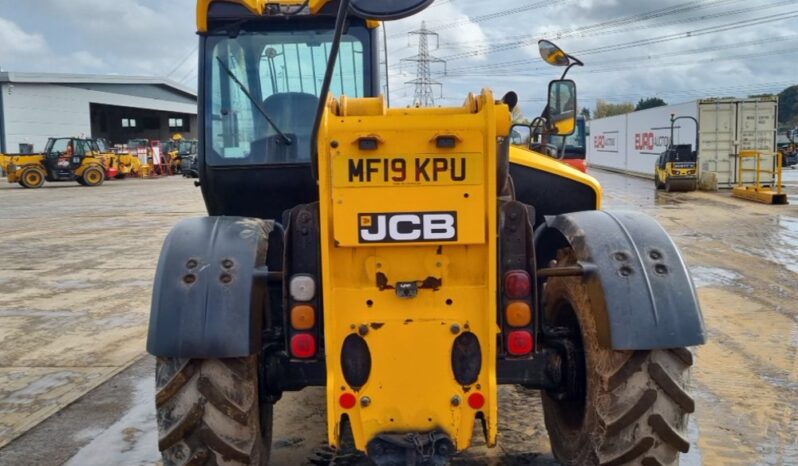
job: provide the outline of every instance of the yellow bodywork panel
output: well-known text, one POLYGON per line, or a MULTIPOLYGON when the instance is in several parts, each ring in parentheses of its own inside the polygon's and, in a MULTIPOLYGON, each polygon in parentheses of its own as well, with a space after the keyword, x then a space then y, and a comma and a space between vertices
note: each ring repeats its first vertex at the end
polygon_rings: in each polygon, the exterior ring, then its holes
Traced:
POLYGON ((28 155, 7 155, 2 157, 2 166, 3 170, 6 174, 8 183, 16 183, 20 181, 20 176, 24 168, 31 166, 36 166, 44 168, 43 161, 44 159, 42 154, 30 154, 28 155))
POLYGON ((563 163, 551 157, 516 146, 510 146, 510 163, 520 165, 534 169, 557 175, 559 177, 571 180, 590 187, 596 193, 596 204, 595 209, 601 209, 603 192, 600 183, 593 177, 563 163))
POLYGON ((470 96, 464 107, 445 109, 386 109, 382 98, 332 101, 324 117, 319 136, 320 209, 328 405, 328 432, 331 445, 338 447, 342 417, 349 417, 357 449, 366 450, 369 441, 381 434, 442 431, 450 437, 458 451, 469 447, 477 413, 484 415, 489 446, 495 445, 497 432, 496 339, 497 331, 497 210, 496 197, 497 137, 509 134, 510 114, 507 105, 495 103, 490 90, 477 97, 470 96), (481 369, 477 381, 469 386, 458 385, 452 371, 452 349, 455 338, 462 332, 473 332, 481 346, 481 369), (360 388, 348 386, 342 367, 343 340, 352 335, 362 335, 370 351, 372 366, 367 382, 360 388), (402 297, 393 289, 400 283, 422 284, 430 279, 439 286, 419 286, 416 297, 402 297), (474 392, 484 395, 485 405, 474 410, 466 400, 474 392), (342 407, 339 398, 346 393, 354 394, 358 401, 353 408, 342 407), (438 138, 457 141, 454 147, 439 147, 438 138), (362 150, 362 140, 379 141, 371 150, 362 150))

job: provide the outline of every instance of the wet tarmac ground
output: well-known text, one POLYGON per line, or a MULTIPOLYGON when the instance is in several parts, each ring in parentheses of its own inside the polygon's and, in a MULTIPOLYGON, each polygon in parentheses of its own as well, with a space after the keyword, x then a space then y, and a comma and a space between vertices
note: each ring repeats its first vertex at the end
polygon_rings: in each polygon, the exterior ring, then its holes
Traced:
MULTIPOLYGON (((0 232, 5 240, 0 285, 0 440, 17 437, 0 451, 0 465, 158 465, 153 400, 153 358, 142 355, 151 277, 162 237, 179 218, 204 212, 198 191, 186 179, 148 181, 128 180, 118 185, 109 184, 90 196, 86 188, 31 192, 0 186, 0 232), (42 419, 19 423, 19 409, 27 416, 47 419, 18 437, 11 425, 24 430, 42 419), (79 254, 67 248, 72 233, 80 239, 79 254), (90 232, 104 241, 86 244, 90 232), (86 384, 81 368, 96 377, 86 384), (59 345, 42 345, 46 334, 59 345), (77 274, 88 271, 91 280, 81 280, 77 274), (59 211, 68 219, 55 221, 59 211), (89 325, 100 316, 102 324, 89 325), (24 410, 27 404, 41 408, 24 410), (77 402, 63 408, 87 391, 77 402)), ((605 190, 605 208, 641 210, 657 218, 673 237, 689 264, 698 292, 711 341, 697 350, 692 385, 698 408, 689 425, 690 453, 682 456, 682 465, 798 465, 798 202, 798 170, 785 170, 785 181, 793 206, 768 206, 735 199, 723 193, 655 193, 652 181, 595 171, 605 190)), ((500 446, 489 451, 475 434, 475 447, 454 461, 455 465, 553 465, 537 394, 513 387, 500 388, 500 446)), ((276 407, 272 465, 368 465, 359 454, 334 453, 325 447, 324 390, 312 389, 286 395, 276 407)))

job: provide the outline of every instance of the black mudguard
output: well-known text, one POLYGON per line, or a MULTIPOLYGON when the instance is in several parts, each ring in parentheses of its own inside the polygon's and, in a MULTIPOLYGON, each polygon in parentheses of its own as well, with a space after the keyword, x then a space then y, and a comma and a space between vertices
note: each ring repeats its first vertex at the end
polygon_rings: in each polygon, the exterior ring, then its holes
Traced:
POLYGON ((685 347, 703 344, 706 340, 702 315, 692 281, 687 268, 677 248, 665 230, 652 218, 641 213, 625 211, 587 211, 549 217, 536 233, 536 247, 539 268, 547 268, 559 249, 571 246, 583 270, 595 316, 601 344, 618 350, 638 350, 685 347))
POLYGON ((269 307, 266 274, 269 233, 274 229, 274 222, 242 217, 203 217, 186 219, 177 224, 166 238, 159 261, 154 283, 147 349, 154 356, 180 358, 231 358, 247 356, 258 352, 261 346, 262 323, 269 307))

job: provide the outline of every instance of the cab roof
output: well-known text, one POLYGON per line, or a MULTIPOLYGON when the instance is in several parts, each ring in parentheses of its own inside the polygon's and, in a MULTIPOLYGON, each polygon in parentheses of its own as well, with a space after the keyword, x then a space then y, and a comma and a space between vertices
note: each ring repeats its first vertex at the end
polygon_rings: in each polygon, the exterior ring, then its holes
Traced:
POLYGON ((244 7, 251 13, 258 16, 272 15, 276 16, 290 14, 316 15, 321 11, 324 6, 334 0, 198 0, 197 5, 197 28, 199 32, 208 32, 208 14, 210 9, 213 4, 221 4, 223 3, 237 5, 244 7))

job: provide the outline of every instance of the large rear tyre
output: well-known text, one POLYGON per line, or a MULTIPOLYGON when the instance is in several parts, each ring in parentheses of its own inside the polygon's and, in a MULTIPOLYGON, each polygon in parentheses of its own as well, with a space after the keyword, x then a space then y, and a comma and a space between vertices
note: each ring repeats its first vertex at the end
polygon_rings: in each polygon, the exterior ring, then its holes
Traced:
POLYGON ((271 444, 272 422, 272 404, 260 403, 259 394, 257 357, 251 356, 246 358, 209 360, 158 358, 156 365, 156 405, 159 436, 159 446, 165 466, 178 466, 211 464, 233 466, 252 465, 263 466, 268 464, 271 444))
POLYGON ((694 402, 687 390, 690 367, 693 361, 692 353, 685 348, 645 351, 617 351, 602 347, 599 343, 589 297, 580 278, 552 278, 546 284, 544 292, 546 317, 551 325, 570 328, 582 338, 578 346, 584 353, 583 379, 584 383, 582 393, 574 398, 563 400, 544 392, 542 397, 545 422, 554 455, 563 465, 615 465, 636 464, 645 466, 666 465, 678 465, 680 452, 687 452, 690 445, 685 435, 689 413, 694 412, 694 402))
POLYGON ((29 189, 33 189, 40 188, 44 184, 46 176, 45 171, 37 167, 30 167, 24 169, 21 174, 19 180, 19 184, 23 187, 29 189))

